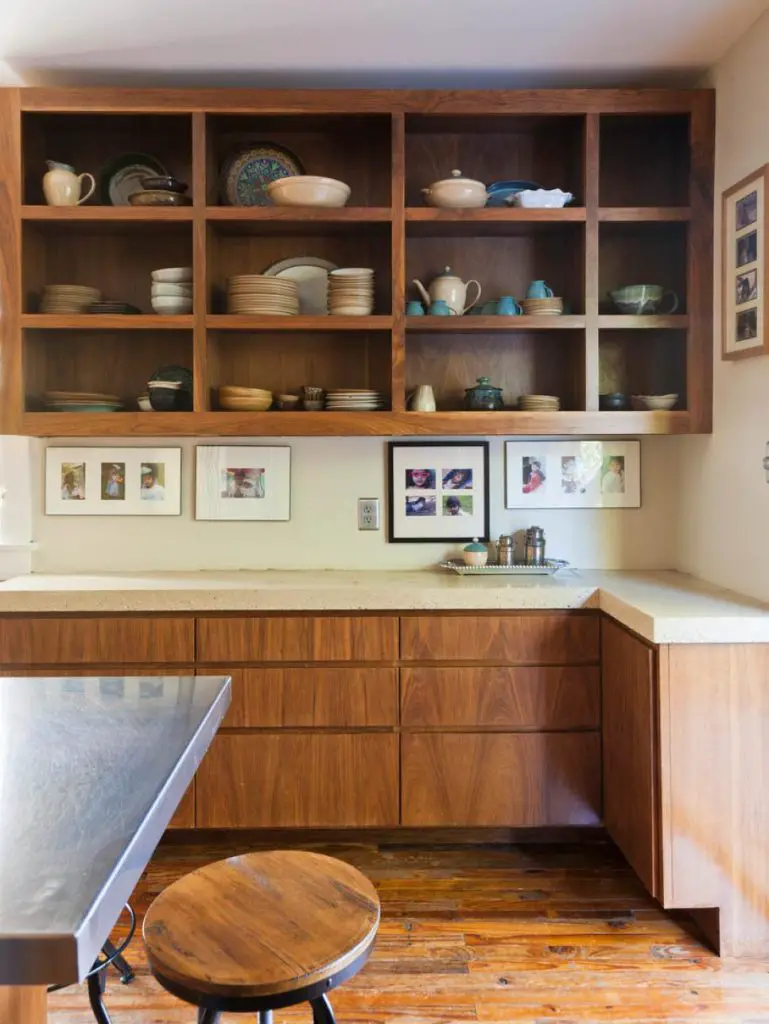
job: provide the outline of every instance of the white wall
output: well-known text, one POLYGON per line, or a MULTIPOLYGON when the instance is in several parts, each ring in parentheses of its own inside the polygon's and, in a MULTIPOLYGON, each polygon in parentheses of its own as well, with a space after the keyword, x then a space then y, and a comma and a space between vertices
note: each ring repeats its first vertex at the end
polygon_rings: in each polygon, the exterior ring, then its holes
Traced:
POLYGON ((714 435, 701 438, 681 438, 676 442, 679 468, 677 473, 681 495, 680 516, 680 568, 700 577, 769 601, 769 488, 761 463, 769 436, 769 356, 727 363, 720 359, 721 271, 721 192, 769 161, 769 14, 765 14, 714 69, 707 84, 715 86, 717 103, 716 169, 715 330, 715 376, 714 435))
MULTIPOLYGON (((194 521, 193 472, 194 441, 183 441, 183 513, 181 518, 149 519, 137 517, 48 517, 43 514, 42 482, 45 442, 33 442, 34 539, 39 545, 33 556, 34 572, 58 572, 262 568, 306 568, 407 569, 432 565, 452 549, 442 544, 387 544, 384 528, 376 534, 356 531, 356 498, 380 496, 384 513, 386 489, 386 440, 369 438, 330 439, 296 438, 274 440, 292 447, 292 519, 285 523, 223 523, 194 521)), ((537 523, 546 529, 549 553, 585 568, 670 568, 674 566, 677 495, 670 467, 673 438, 648 438, 642 442, 642 508, 638 510, 512 512, 504 510, 504 470, 503 439, 491 440, 491 507, 492 537, 537 523)), ((177 445, 175 439, 146 439, 145 445, 177 445)), ((135 438, 109 442, 116 446, 136 443, 135 438)), ((267 439, 239 439, 246 443, 272 443, 267 439)), ((71 445, 71 439, 47 443, 71 445)))

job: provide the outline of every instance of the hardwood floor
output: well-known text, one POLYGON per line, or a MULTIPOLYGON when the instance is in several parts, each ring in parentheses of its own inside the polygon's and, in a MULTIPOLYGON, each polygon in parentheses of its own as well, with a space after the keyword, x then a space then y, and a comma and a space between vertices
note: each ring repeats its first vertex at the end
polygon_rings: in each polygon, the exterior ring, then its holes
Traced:
MULTIPOLYGON (((709 1024, 769 1024, 769 964, 722 962, 684 928, 687 919, 662 912, 648 896, 616 850, 608 843, 496 846, 311 844, 360 868, 376 883, 383 913, 376 950, 364 971, 333 994, 339 1024, 448 1024, 462 1021, 579 1024, 699 1021, 709 1024)), ((196 1012, 162 991, 148 974, 140 938, 135 939, 127 955, 138 973, 135 981, 124 988, 111 972, 106 999, 114 1024, 193 1024, 196 1012)), ((159 848, 132 900, 140 919, 154 895, 182 874, 213 860, 258 848, 253 838, 231 835, 203 842, 192 834, 175 836, 159 848)), ((49 1024, 92 1024, 83 985, 50 996, 49 1024)), ((310 1020, 305 1007, 275 1012, 275 1024, 297 1024, 310 1020)), ((223 1024, 234 1024, 251 1018, 223 1015, 223 1024)), ((270 836, 272 849, 282 843, 270 836)))

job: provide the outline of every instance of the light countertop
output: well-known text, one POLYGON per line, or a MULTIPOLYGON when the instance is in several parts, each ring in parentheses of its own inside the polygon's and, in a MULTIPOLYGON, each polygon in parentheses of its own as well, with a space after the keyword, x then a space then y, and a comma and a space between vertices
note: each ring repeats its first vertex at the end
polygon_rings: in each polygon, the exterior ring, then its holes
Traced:
POLYGON ((732 643, 769 642, 769 606, 679 573, 567 570, 554 577, 498 577, 464 578, 437 570, 399 572, 377 571, 271 571, 159 572, 129 574, 37 575, 15 577, 0 584, 0 613, 99 613, 269 611, 383 611, 600 609, 652 643, 732 643))

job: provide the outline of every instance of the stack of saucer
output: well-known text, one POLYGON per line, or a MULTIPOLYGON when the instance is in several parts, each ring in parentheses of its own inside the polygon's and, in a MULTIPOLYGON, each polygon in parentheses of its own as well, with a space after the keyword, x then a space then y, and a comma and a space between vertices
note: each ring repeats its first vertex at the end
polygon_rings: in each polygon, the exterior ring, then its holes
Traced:
POLYGON ((563 311, 563 299, 559 297, 549 297, 547 298, 529 298, 522 300, 522 304, 524 315, 533 316, 549 316, 562 315, 563 311))
POLYGON ((227 312, 236 315, 298 315, 300 311, 298 282, 288 278, 252 274, 229 277, 227 284, 227 312))
POLYGON ((89 287, 76 285, 46 285, 43 290, 40 309, 41 313, 63 315, 85 313, 92 304, 101 300, 101 292, 97 289, 89 287))
POLYGON ((365 389, 332 389, 327 392, 326 401, 326 409, 341 411, 372 411, 382 408, 384 404, 381 392, 365 389))
POLYGON ((520 395, 518 402, 518 406, 521 411, 540 411, 545 412, 558 411, 560 408, 560 400, 557 396, 539 395, 520 395))
POLYGON ((330 315, 371 315, 374 307, 374 270, 369 268, 346 268, 329 271, 328 307, 330 315))
POLYGON ((118 396, 100 393, 59 391, 46 391, 42 397, 46 408, 51 411, 68 412, 112 412, 120 410, 124 405, 118 396))

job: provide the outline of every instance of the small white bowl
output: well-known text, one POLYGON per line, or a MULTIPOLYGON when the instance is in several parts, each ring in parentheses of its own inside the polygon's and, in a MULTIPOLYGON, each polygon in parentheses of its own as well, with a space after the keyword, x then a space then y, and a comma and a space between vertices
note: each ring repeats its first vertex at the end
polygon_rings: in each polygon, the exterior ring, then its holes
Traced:
POLYGON ((192 267, 177 267, 175 268, 163 268, 152 271, 151 277, 153 282, 168 283, 192 283, 192 267))
POLYGON ((562 208, 574 198, 572 193, 556 189, 547 190, 543 189, 536 190, 523 190, 511 196, 508 201, 510 205, 533 209, 537 208, 548 209, 562 208))
POLYGON ((665 395, 656 395, 634 396, 646 409, 656 411, 665 411, 673 409, 679 398, 678 394, 667 394, 665 395))
POLYGON ((150 412, 154 411, 149 398, 149 394, 144 394, 137 397, 137 402, 139 409, 143 412, 150 412))
POLYGON ((187 298, 164 296, 152 296, 151 303, 153 310, 160 315, 177 315, 190 314, 192 311, 192 300, 187 298))
POLYGON ((265 188, 268 196, 277 206, 312 206, 336 208, 345 206, 351 193, 350 186, 343 182, 332 178, 308 175, 299 175, 275 179, 265 188))
POLYGON ((181 284, 153 283, 151 286, 151 292, 152 296, 165 297, 171 297, 191 299, 193 293, 191 284, 181 284))

